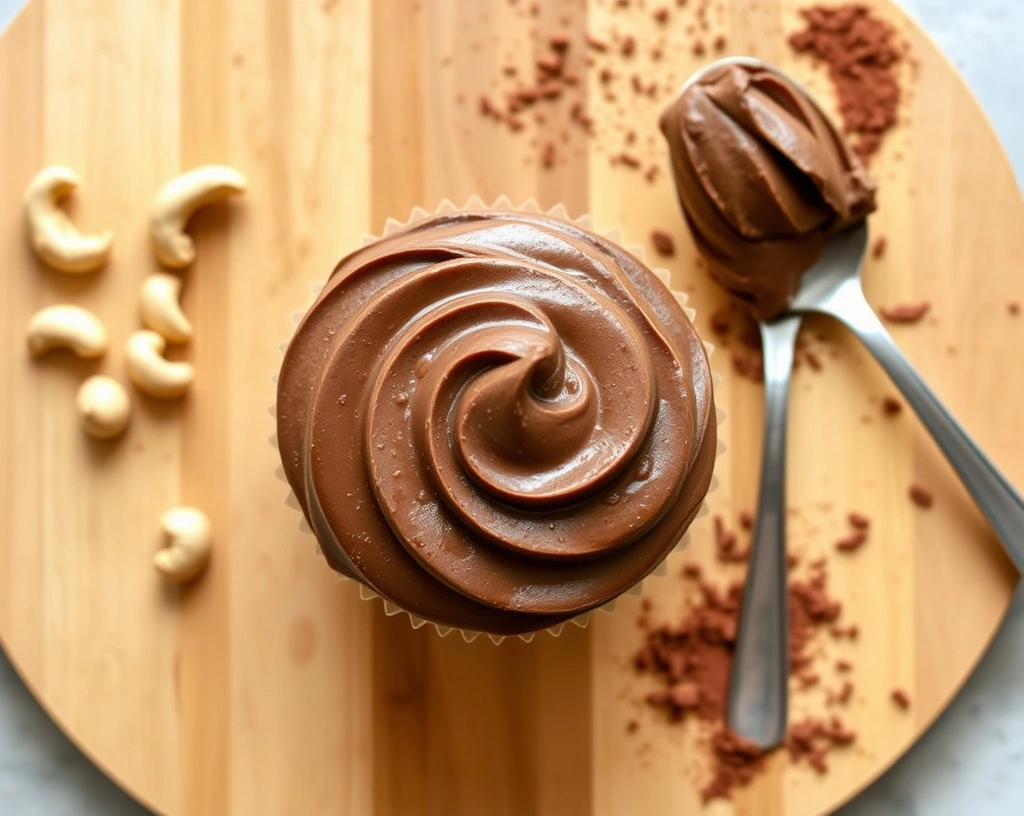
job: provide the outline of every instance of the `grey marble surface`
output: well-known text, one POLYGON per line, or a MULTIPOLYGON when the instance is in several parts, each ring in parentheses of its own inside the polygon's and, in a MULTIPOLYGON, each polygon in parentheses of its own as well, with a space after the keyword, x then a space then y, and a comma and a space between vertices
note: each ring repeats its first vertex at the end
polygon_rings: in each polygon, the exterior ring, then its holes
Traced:
MULTIPOLYGON (((841 816, 960 816, 967 814, 1018 816, 1024 808, 1024 588, 1018 592, 1009 615, 988 654, 957 699, 916 746, 879 781, 841 811, 841 816)), ((0 654, 0 814, 20 816, 141 816, 147 813, 109 781, 59 732, 22 684, 5 658, 0 654)), ((1016 0, 902 0, 967 79, 998 132, 1010 156, 1019 180, 1024 178, 1024 53, 1018 42, 1024 31, 1024 2, 1016 0)), ((6 26, 24 0, 0 0, 0 30, 6 26)))

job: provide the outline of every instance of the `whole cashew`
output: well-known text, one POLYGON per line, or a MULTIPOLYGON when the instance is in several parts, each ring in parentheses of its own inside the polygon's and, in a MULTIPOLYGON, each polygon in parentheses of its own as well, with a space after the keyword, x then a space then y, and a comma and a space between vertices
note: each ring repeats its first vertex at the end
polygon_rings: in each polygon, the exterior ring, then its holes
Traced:
POLYGON ((27 344, 32 354, 37 356, 55 348, 68 348, 80 357, 87 358, 101 357, 107 349, 107 333, 103 324, 95 314, 79 306, 64 304, 43 308, 30 319, 26 331, 27 344))
POLYGON ((49 266, 66 273, 85 273, 101 267, 109 256, 114 234, 108 230, 96 235, 80 234, 64 211, 58 208, 57 202, 73 191, 80 184, 77 175, 65 166, 50 166, 38 173, 29 184, 24 195, 24 210, 31 244, 38 257, 49 266))
POLYGON ((152 330, 138 330, 131 335, 127 343, 126 360, 129 376, 138 387, 149 395, 160 398, 171 398, 179 396, 186 392, 194 378, 194 368, 190 363, 168 361, 162 356, 167 342, 163 336, 152 330))
POLYGON ((94 438, 104 440, 111 439, 121 434, 127 426, 131 416, 131 402, 125 389, 119 382, 107 376, 97 375, 89 378, 80 386, 76 399, 76 404, 85 432, 94 438))
POLYGON ((160 523, 163 531, 169 540, 168 546, 157 552, 154 557, 154 564, 157 570, 166 581, 173 583, 183 583, 195 577, 204 570, 210 559, 212 544, 211 524, 205 514, 195 507, 178 507, 167 511, 161 516, 160 523))
POLYGON ((182 310, 178 300, 182 284, 181 279, 174 275, 163 273, 156 273, 148 276, 143 282, 140 292, 140 306, 142 321, 149 328, 158 332, 171 342, 180 343, 188 342, 192 335, 192 325, 182 310))
POLYGON ((157 194, 152 204, 150 230, 152 247, 157 258, 164 265, 171 268, 181 268, 189 266, 195 260, 195 246, 192 240, 185 232, 186 223, 193 212, 199 207, 245 191, 247 184, 246 178, 235 169, 221 165, 206 165, 195 168, 173 179, 164 185, 157 194))

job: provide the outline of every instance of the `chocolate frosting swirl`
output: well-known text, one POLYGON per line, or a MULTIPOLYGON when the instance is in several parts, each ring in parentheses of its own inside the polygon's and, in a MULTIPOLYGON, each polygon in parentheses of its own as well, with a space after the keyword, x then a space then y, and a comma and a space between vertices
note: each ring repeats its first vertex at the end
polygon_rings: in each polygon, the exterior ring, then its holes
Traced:
POLYGON ((766 321, 787 310, 804 274, 820 256, 826 238, 868 215, 875 207, 875 187, 846 142, 801 90, 773 71, 732 64, 710 70, 682 94, 661 116, 660 127, 668 143, 678 197, 699 247, 709 261, 712 275, 725 287, 749 304, 757 317, 766 321))
POLYGON ((286 354, 278 386, 278 436, 285 472, 330 564, 417 616, 445 625, 503 634, 536 631, 606 602, 641 580, 668 554, 695 515, 708 489, 717 442, 706 350, 671 293, 635 258, 604 239, 548 216, 488 211, 436 215, 375 242, 343 259, 296 332, 286 354))

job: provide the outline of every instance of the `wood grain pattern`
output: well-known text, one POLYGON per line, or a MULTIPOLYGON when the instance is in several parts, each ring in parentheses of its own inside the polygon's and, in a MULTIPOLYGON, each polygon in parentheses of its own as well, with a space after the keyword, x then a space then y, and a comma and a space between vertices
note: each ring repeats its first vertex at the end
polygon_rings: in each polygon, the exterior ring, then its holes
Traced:
MULTIPOLYGON (((0 639, 27 683, 70 736, 126 789, 160 812, 183 814, 353 813, 377 816, 698 813, 701 775, 697 729, 667 726, 636 702, 646 686, 625 665, 637 643, 635 599, 556 640, 470 644, 408 627, 333 578, 283 502, 267 412, 288 314, 346 250, 413 206, 503 194, 593 214, 599 228, 619 228, 625 242, 643 243, 655 225, 674 235, 673 284, 690 292, 702 329, 722 298, 700 271, 663 168, 656 183, 609 161, 631 126, 644 161, 663 164, 655 120, 669 93, 699 64, 680 32, 693 12, 673 12, 674 47, 659 61, 641 47, 627 70, 659 81, 659 97, 606 99, 596 71, 585 66, 544 123, 515 134, 478 115, 477 102, 509 62, 525 72, 555 31, 607 37, 614 28, 635 31, 642 45, 667 37, 646 12, 599 0, 527 3, 400 0, 161 0, 34 0, 0 40, 0 341, 0 451, 0 639), (192 222, 200 259, 185 275, 184 307, 196 326, 196 340, 180 352, 199 368, 195 390, 180 404, 139 398, 128 436, 112 446, 82 435, 72 408, 75 389, 88 372, 123 374, 122 343, 137 325, 137 286, 155 266, 145 239, 145 212, 156 187, 180 170, 207 161, 231 163, 248 174, 252 191, 242 202, 201 212, 192 222), (72 279, 40 268, 24 241, 19 197, 32 174, 54 161, 70 164, 84 180, 70 207, 83 228, 115 228, 114 259, 100 275, 72 279), (194 502, 210 512, 218 534, 214 561, 201 581, 179 592, 162 587, 151 567, 160 511, 179 502, 194 502), (114 341, 106 360, 88 364, 60 355, 33 362, 24 350, 23 326, 36 308, 65 299, 86 305, 103 317, 114 341), (589 139, 569 119, 577 102, 597 121, 589 139), (559 146, 556 167, 542 169, 538 153, 547 140, 559 146), (624 724, 635 717, 641 732, 628 738, 624 724)), ((820 643, 822 650, 854 660, 857 693, 846 716, 860 734, 856 748, 836 754, 826 777, 774 757, 768 773, 713 812, 757 815, 828 813, 888 766, 941 711, 983 651, 1004 612, 1016 579, 963 490, 912 416, 881 422, 876 400, 893 389, 850 337, 824 321, 810 321, 836 351, 821 373, 798 370, 791 411, 791 544, 807 558, 828 552, 851 508, 873 516, 870 546, 832 565, 831 586, 863 633, 855 644, 820 643), (905 499, 912 480, 935 492, 935 507, 922 513, 905 499), (888 699, 894 685, 909 689, 914 705, 902 713, 888 699)), ((888 250, 864 272, 872 303, 928 298, 934 319, 894 332, 902 347, 1012 481, 1024 485, 1024 427, 1016 416, 1024 385, 1005 373, 1019 367, 1024 325, 1005 305, 1024 296, 1016 269, 1024 248, 1021 198, 1010 168, 978 107, 939 52, 910 21, 882 0, 875 4, 905 35, 917 64, 900 125, 872 166, 883 190, 872 230, 887 237, 888 250)), ((710 4, 709 25, 727 36, 729 49, 774 61, 830 101, 827 81, 783 43, 798 21, 796 0, 710 4)), ((760 442, 761 393, 717 356, 729 451, 719 462, 716 513, 752 507, 760 442)), ((683 604, 684 584, 673 578, 648 582, 644 593, 668 616, 683 604)), ((714 568, 709 521, 695 523, 687 558, 714 568)), ((795 696, 794 714, 821 707, 823 690, 795 696)))

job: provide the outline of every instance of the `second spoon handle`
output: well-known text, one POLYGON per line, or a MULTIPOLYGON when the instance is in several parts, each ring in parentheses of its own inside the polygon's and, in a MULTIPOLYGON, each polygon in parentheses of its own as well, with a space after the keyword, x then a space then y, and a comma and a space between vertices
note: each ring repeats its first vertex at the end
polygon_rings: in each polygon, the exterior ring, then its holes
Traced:
POLYGON ((927 385, 895 343, 865 299, 858 280, 851 277, 820 310, 835 317, 851 329, 865 344, 895 383, 943 452, 994 531, 1019 572, 1024 573, 1024 500, 980 449, 927 385))
POLYGON ((761 477, 757 510, 730 682, 727 718, 729 726, 734 732, 766 749, 779 744, 785 735, 787 723, 789 659, 785 530, 786 437, 789 390, 795 343, 800 324, 799 315, 786 317, 769 324, 760 324, 764 354, 765 416, 761 477))

